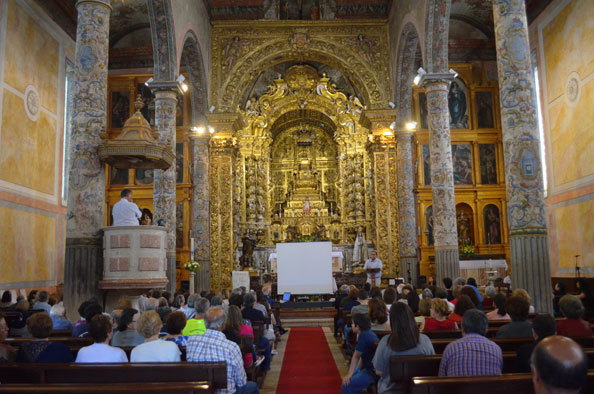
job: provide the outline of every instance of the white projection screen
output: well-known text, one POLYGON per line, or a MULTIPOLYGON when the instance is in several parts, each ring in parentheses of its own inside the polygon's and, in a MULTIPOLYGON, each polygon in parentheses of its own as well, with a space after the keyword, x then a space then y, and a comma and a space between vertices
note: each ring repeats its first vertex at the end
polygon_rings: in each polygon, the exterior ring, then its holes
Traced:
POLYGON ((290 292, 292 294, 329 294, 333 293, 332 279, 332 246, 331 242, 299 242, 297 243, 279 243, 276 245, 277 251, 277 273, 278 293, 290 292))

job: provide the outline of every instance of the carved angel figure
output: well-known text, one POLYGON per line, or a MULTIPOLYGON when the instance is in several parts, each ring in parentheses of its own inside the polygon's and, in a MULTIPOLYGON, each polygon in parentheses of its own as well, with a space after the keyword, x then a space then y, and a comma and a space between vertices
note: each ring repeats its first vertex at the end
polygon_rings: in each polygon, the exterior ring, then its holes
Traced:
POLYGON ((226 65, 228 70, 231 70, 234 61, 238 58, 241 53, 241 46, 248 46, 252 43, 246 41, 242 42, 239 36, 235 36, 232 40, 229 41, 225 48, 224 54, 225 56, 224 60, 224 64, 226 65))

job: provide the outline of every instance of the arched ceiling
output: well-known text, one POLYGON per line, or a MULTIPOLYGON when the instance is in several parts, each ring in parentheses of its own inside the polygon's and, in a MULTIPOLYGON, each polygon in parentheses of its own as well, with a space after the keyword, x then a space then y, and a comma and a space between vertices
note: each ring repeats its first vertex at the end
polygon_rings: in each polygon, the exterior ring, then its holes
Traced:
POLYGON ((282 115, 275 121, 271 127, 271 134, 272 138, 275 138, 285 130, 300 125, 307 125, 325 130, 332 137, 337 128, 335 123, 327 116, 323 113, 318 111, 310 110, 304 109, 306 110, 301 110, 289 111, 282 115))

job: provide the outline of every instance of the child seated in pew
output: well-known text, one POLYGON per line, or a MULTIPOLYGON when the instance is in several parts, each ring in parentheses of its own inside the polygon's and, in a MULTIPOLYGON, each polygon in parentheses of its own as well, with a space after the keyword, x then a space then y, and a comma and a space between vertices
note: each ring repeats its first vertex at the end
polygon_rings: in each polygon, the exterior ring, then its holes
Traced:
POLYGON ((392 333, 383 337, 379 343, 373 359, 373 363, 376 373, 380 378, 377 385, 378 394, 393 392, 398 389, 398 385, 390 380, 390 356, 434 355, 435 353, 431 340, 425 334, 420 334, 411 309, 405 303, 395 303, 390 310, 390 318, 392 333))
POLYGON ((347 393, 358 394, 363 392, 376 378, 374 367, 372 361, 375 351, 375 344, 378 340, 377 336, 371 329, 371 321, 368 315, 364 314, 354 314, 352 320, 352 330, 355 335, 358 335, 358 341, 351 361, 349 370, 347 374, 343 379, 342 390, 343 394, 347 393))

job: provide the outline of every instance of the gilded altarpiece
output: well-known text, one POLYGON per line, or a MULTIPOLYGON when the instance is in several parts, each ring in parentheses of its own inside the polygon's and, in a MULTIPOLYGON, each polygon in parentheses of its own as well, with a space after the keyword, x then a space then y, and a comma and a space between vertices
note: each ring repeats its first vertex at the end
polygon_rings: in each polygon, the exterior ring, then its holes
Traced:
POLYGON ((234 189, 235 169, 234 162, 236 153, 235 140, 230 137, 216 137, 211 140, 210 153, 210 221, 211 289, 231 288, 231 273, 235 267, 234 240, 234 189))

